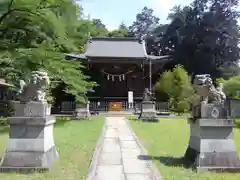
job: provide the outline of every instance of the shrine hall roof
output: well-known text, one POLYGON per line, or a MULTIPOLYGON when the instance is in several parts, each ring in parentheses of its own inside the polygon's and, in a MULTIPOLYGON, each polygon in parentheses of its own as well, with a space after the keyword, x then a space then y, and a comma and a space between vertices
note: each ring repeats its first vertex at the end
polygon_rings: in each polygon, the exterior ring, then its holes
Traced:
POLYGON ((115 59, 113 58, 122 59, 146 59, 150 57, 152 59, 156 60, 163 56, 151 56, 147 55, 145 47, 145 41, 141 39, 137 38, 121 37, 110 37, 98 38, 94 37, 96 38, 90 38, 87 44, 86 50, 84 54, 68 54, 67 56, 80 59, 102 58, 115 59))

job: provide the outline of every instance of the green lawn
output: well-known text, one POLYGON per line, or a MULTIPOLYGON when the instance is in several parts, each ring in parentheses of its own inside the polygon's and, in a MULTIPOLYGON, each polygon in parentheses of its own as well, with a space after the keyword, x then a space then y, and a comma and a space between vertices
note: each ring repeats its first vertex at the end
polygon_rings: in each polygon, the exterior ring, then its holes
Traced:
MULTIPOLYGON (((60 158, 49 172, 41 173, 24 174, 10 173, 0 173, 0 180, 85 180, 92 155, 101 132, 104 122, 104 117, 99 116, 91 117, 91 120, 68 120, 65 118, 58 119, 54 129, 54 135, 55 141, 60 157, 60 158)), ((0 126, 0 158, 3 154, 4 153, 8 138, 8 127, 0 126)))
MULTIPOLYGON (((187 147, 188 142, 189 138, 189 127, 186 120, 174 119, 161 119, 159 123, 150 123, 142 122, 131 120, 132 126, 137 135, 141 140, 147 150, 148 150, 150 157, 152 157, 154 162, 159 169, 161 174, 165 180, 240 180, 240 174, 228 173, 215 173, 211 172, 199 173, 194 172, 190 169, 183 168, 183 162, 181 158, 184 154, 187 147)), ((235 129, 235 138, 237 146, 238 152, 240 152, 240 129, 235 129)))

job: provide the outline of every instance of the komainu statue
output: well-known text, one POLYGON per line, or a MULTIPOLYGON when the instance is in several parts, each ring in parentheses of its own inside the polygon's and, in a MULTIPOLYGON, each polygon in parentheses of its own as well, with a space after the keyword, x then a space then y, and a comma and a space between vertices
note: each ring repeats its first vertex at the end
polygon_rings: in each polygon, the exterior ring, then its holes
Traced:
POLYGON ((46 101, 45 97, 46 95, 45 91, 50 84, 50 80, 48 76, 47 72, 41 71, 35 71, 31 72, 30 79, 26 83, 24 80, 20 80, 20 88, 18 92, 18 99, 23 102, 33 101, 37 101, 42 102, 46 101))
POLYGON ((225 102, 226 98, 226 96, 222 89, 222 84, 218 85, 220 86, 216 88, 215 87, 213 84, 213 82, 209 74, 204 74, 202 75, 196 75, 194 81, 194 86, 196 90, 198 95, 200 95, 201 103, 207 104, 210 103, 221 104, 225 102))
POLYGON ((240 172, 240 163, 237 150, 234 139, 234 127, 236 126, 235 122, 231 117, 229 106, 225 103, 226 97, 222 90, 222 84, 215 88, 212 80, 209 74, 205 74, 201 75, 196 75, 194 81, 194 85, 198 94, 201 98, 201 101, 192 106, 192 117, 188 121, 190 128, 190 135, 189 140, 188 147, 185 153, 184 158, 192 167, 198 171, 202 172, 206 171, 217 172, 229 172, 233 170, 233 168, 235 172, 240 172))

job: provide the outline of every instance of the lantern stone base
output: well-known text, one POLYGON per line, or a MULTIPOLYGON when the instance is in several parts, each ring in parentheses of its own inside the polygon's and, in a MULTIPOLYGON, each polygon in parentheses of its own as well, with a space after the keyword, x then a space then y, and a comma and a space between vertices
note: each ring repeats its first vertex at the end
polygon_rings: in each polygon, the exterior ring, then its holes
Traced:
POLYGON ((203 119, 194 119, 196 120, 190 119, 189 121, 191 134, 190 132, 190 138, 188 147, 185 154, 185 158, 189 161, 194 165, 198 171, 212 171, 210 170, 219 171, 240 171, 240 163, 233 136, 233 127, 236 125, 232 119, 207 119, 201 118, 203 119))
POLYGON ((157 116, 155 108, 155 102, 153 101, 143 101, 142 103, 141 112, 138 119, 145 121, 150 121, 159 122, 159 118, 157 116))
POLYGON ((6 152, 1 163, 0 170, 3 171, 10 171, 14 170, 18 171, 25 170, 47 170, 51 168, 53 164, 54 161, 58 159, 59 155, 58 154, 55 146, 44 152, 37 151, 33 152, 24 151, 18 152, 6 152))
POLYGON ((8 122, 10 126, 9 138, 6 150, 1 162, 0 167, 1 171, 8 170, 20 170, 43 169, 49 169, 53 165, 54 161, 58 159, 58 155, 54 141, 53 134, 53 126, 55 122, 55 117, 50 115, 49 106, 47 103, 35 102, 31 102, 27 103, 16 103, 16 108, 19 108, 23 111, 15 110, 15 115, 22 115, 22 117, 12 117, 8 118, 8 122))
POLYGON ((74 112, 74 118, 77 119, 85 119, 89 117, 90 116, 91 116, 89 108, 89 103, 86 105, 76 105, 76 108, 74 112))

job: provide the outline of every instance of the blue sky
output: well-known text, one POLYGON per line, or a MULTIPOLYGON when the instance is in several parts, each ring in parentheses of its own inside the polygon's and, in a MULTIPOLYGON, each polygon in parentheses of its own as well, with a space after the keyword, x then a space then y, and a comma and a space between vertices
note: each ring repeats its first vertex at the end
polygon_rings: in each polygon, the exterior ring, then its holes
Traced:
POLYGON ((81 0, 80 3, 82 6, 84 10, 85 15, 87 16, 89 15, 91 19, 93 18, 97 18, 102 20, 102 21, 106 26, 109 30, 117 29, 120 23, 123 22, 127 25, 129 26, 135 20, 136 16, 137 13, 141 12, 141 11, 145 5, 146 6, 153 9, 154 11, 154 15, 160 18, 160 23, 166 23, 167 21, 166 19, 170 9, 175 5, 186 5, 190 4, 193 0, 81 0))

